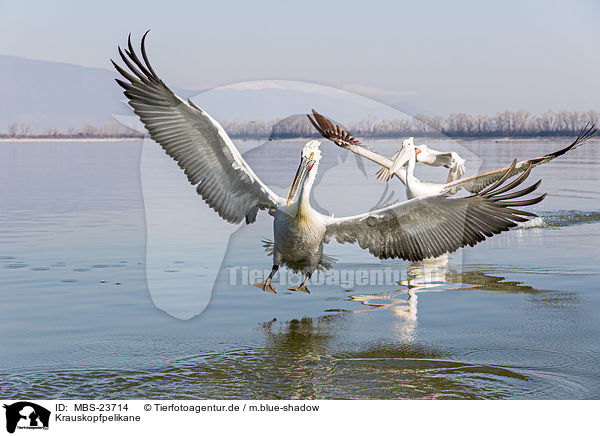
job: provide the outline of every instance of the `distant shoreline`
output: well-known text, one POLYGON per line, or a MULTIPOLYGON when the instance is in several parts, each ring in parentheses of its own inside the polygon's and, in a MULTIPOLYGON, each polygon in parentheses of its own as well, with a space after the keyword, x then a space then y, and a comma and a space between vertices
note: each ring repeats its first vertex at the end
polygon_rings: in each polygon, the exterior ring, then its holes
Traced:
POLYGON ((0 142, 112 142, 135 141, 143 140, 145 136, 138 136, 134 137, 130 136, 116 137, 54 137, 50 136, 46 137, 40 136, 32 136, 30 137, 0 137, 0 142))

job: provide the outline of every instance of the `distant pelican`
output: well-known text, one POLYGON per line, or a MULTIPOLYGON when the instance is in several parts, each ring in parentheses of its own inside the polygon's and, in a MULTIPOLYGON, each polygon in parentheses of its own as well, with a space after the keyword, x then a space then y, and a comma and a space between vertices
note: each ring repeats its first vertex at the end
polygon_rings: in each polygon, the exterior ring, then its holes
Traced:
MULTIPOLYGON (((464 174, 466 170, 465 160, 456 152, 441 152, 428 147, 425 143, 415 147, 416 153, 416 161, 427 164, 431 166, 443 166, 450 169, 448 175, 446 182, 447 183, 460 179, 464 174)), ((393 176, 398 167, 390 171, 389 168, 383 167, 376 173, 378 178, 384 181, 389 181, 393 176)), ((391 157, 392 162, 396 162, 402 152, 402 148, 391 157)), ((414 141, 414 138, 408 138, 410 139, 414 141)), ((402 165, 397 166, 401 167, 402 165)))
POLYGON ((310 206, 309 199, 321 157, 318 141, 309 141, 302 149, 299 166, 286 197, 279 197, 259 179, 242 157, 220 124, 189 100, 185 101, 178 97, 162 82, 149 63, 145 49, 146 32, 141 42, 142 62, 133 50, 130 37, 124 52, 119 46, 119 55, 129 70, 112 63, 125 80, 117 80, 134 111, 144 124, 150 135, 178 164, 203 200, 229 223, 254 222, 259 210, 265 210, 274 217, 273 266, 267 280, 254 284, 265 291, 277 293, 270 282, 280 265, 306 273, 305 281, 291 290, 308 292, 306 284, 315 269, 329 267, 330 263, 321 249, 334 237, 339 243, 356 243, 378 258, 399 258, 416 261, 454 251, 467 245, 472 246, 493 235, 509 229, 535 214, 514 208, 539 203, 545 196, 519 201, 512 200, 533 191, 537 185, 511 194, 500 195, 521 184, 528 176, 529 171, 507 185, 510 170, 485 192, 465 198, 452 198, 442 195, 419 198, 351 217, 335 218, 318 213, 310 206))
POLYGON ((412 137, 405 140, 402 148, 393 162, 390 172, 395 173, 398 168, 407 164, 406 173, 406 193, 408 199, 432 195, 438 195, 446 192, 449 190, 444 189, 443 185, 420 181, 414 174, 417 152, 414 145, 413 139, 412 137))
MULTIPOLYGON (((430 196, 434 189, 436 193, 454 193, 463 188, 472 193, 478 193, 490 185, 496 182, 505 176, 506 172, 510 169, 510 177, 522 172, 529 168, 546 163, 568 152, 592 138, 596 133, 597 129, 594 124, 588 124, 581 131, 577 138, 568 146, 553 153, 523 161, 517 162, 511 170, 508 166, 487 171, 443 184, 428 183, 430 196)), ((364 146, 359 140, 352 136, 341 127, 333 123, 320 114, 313 110, 314 119, 307 115, 314 127, 326 138, 334 142, 339 146, 364 157, 390 170, 406 185, 407 181, 407 172, 403 166, 406 161, 407 154, 400 155, 402 151, 398 152, 394 161, 380 155, 364 146)))

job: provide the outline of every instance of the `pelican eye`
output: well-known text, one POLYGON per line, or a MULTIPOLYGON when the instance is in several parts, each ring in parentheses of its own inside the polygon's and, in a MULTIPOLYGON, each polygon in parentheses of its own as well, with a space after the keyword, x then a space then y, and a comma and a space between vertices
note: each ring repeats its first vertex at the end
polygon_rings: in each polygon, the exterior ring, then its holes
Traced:
POLYGON ((310 157, 310 158, 314 157, 314 152, 311 152, 310 157))

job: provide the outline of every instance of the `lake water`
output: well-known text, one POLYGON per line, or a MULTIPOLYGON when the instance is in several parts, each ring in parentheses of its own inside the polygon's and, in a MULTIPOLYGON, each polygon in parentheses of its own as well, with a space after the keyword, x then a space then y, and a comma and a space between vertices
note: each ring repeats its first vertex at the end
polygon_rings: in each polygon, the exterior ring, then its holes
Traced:
MULTIPOLYGON (((278 295, 268 294, 246 284, 247 274, 270 269, 272 259, 265 254, 261 239, 272 238, 271 217, 262 213, 255 225, 235 227, 220 221, 195 194, 179 170, 154 144, 137 142, 0 143, 0 398, 116 399, 145 398, 219 399, 304 398, 600 399, 600 272, 598 249, 600 242, 600 147, 595 141, 533 171, 531 180, 544 179, 540 191, 550 195, 532 210, 543 218, 443 258, 413 265, 403 261, 381 261, 352 245, 329 244, 325 251, 340 260, 334 269, 345 282, 315 279, 310 294, 288 292, 280 280, 293 280, 283 269, 274 282, 278 295)), ((404 196, 403 188, 397 180, 386 185, 374 179, 375 166, 364 161, 365 174, 355 159, 328 142, 321 146, 324 158, 312 199, 316 207, 339 216, 363 211, 404 196)), ((556 150, 570 141, 556 140, 511 142, 479 141, 428 141, 433 148, 459 150, 468 160, 468 174, 510 163, 513 157, 526 158, 556 150)), ((237 141, 254 171, 278 193, 284 195, 297 167, 301 141, 260 143, 237 141)), ((445 169, 418 167, 418 175, 427 180, 445 180, 445 169)), ((375 149, 390 156, 400 141, 367 141, 375 149)))

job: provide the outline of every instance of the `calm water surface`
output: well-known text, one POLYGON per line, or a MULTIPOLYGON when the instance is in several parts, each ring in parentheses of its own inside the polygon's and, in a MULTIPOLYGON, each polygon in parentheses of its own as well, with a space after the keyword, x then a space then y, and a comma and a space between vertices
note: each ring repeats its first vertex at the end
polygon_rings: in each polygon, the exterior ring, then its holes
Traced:
MULTIPOLYGON (((402 261, 380 261, 354 246, 330 244, 325 251, 339 260, 335 271, 393 271, 400 283, 313 283, 311 295, 289 292, 276 279, 277 296, 231 280, 231 270, 270 270, 271 260, 265 253, 260 240, 272 237, 270 216, 261 216, 253 226, 227 227, 200 201, 173 163, 159 153, 146 156, 139 168, 143 144, 136 142, 99 143, 0 143, 0 397, 23 398, 449 398, 600 399, 600 368, 597 361, 600 344, 600 272, 598 249, 600 242, 600 143, 592 142, 534 171, 531 180, 543 179, 541 190, 550 196, 534 209, 542 218, 447 257, 412 265, 402 261), (219 270, 208 309, 197 315, 199 303, 219 270), (215 235, 193 234, 214 218, 215 235), (159 220, 147 223, 153 234, 147 234, 145 204, 159 220), (146 260, 153 262, 147 280, 146 260)), ((374 180, 375 165, 363 162, 366 179, 358 162, 327 142, 312 201, 320 210, 341 215, 360 212, 405 196, 397 180, 387 186, 374 180)), ((429 141, 436 149, 459 149, 468 159, 470 173, 508 163, 513 157, 528 158, 563 147, 565 140, 502 143, 429 141)), ((297 166, 301 142, 272 142, 257 148, 254 141, 239 144, 256 173, 279 193, 284 194, 297 166)), ((444 180, 445 170, 418 167, 418 175, 429 180, 444 180)), ((398 143, 393 141, 370 141, 371 147, 391 155, 398 143)))

